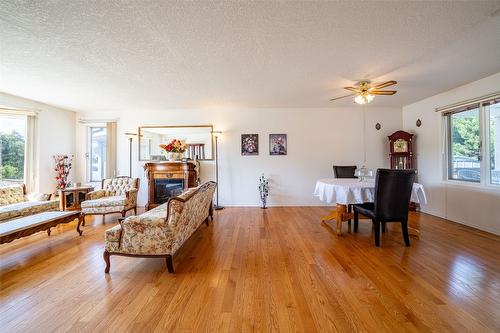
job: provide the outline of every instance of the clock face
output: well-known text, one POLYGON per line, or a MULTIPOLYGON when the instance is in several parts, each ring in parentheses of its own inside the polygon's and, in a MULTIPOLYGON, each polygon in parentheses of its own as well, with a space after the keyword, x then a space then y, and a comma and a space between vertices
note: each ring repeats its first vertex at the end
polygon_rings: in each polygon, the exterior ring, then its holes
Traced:
POLYGON ((393 144, 393 151, 397 153, 406 152, 408 152, 408 143, 406 140, 402 139, 397 139, 393 144))

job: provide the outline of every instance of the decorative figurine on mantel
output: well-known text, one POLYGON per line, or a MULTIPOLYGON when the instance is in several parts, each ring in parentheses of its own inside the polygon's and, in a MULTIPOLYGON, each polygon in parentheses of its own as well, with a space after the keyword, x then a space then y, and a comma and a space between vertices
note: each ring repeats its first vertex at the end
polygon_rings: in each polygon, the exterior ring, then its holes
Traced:
POLYGON ((260 197, 262 204, 262 209, 266 209, 267 198, 269 194, 269 182, 267 178, 262 174, 259 179, 259 187, 260 197))

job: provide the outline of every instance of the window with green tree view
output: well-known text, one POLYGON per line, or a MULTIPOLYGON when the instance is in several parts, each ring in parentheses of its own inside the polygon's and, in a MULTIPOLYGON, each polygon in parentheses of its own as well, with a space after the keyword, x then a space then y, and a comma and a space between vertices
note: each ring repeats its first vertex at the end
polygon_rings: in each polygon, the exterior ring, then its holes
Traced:
POLYGON ((447 114, 448 142, 448 179, 493 185, 500 185, 500 108, 499 99, 493 99, 487 101, 452 111, 447 114))
POLYGON ((4 185, 24 181, 25 152, 26 144, 26 116, 20 116, 0 113, 0 185, 4 185))

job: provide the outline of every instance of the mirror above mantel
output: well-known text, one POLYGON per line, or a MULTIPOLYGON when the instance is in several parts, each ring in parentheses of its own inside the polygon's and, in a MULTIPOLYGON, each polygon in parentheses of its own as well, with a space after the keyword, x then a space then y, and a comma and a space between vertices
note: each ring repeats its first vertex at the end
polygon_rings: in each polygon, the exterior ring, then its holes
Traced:
POLYGON ((213 125, 195 125, 191 126, 142 126, 138 128, 139 148, 139 161, 159 161, 166 160, 164 150, 160 147, 161 143, 166 145, 174 139, 180 140, 188 145, 183 157, 190 159, 194 159, 196 155, 198 160, 213 160, 214 156, 213 147, 213 125))

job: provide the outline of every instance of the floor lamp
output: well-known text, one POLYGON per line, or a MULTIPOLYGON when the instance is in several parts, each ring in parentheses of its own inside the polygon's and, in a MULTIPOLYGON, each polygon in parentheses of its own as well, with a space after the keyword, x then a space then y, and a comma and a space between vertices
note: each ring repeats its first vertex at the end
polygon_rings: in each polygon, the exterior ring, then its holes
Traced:
POLYGON ((223 133, 220 131, 213 131, 212 133, 215 139, 215 150, 216 160, 215 158, 216 164, 216 185, 217 183, 216 190, 216 202, 213 208, 216 210, 221 210, 225 208, 219 205, 219 181, 218 162, 218 140, 219 136, 223 133))
POLYGON ((138 134, 132 133, 126 133, 124 134, 128 137, 129 143, 129 177, 132 177, 132 147, 133 137, 137 135, 138 134))

